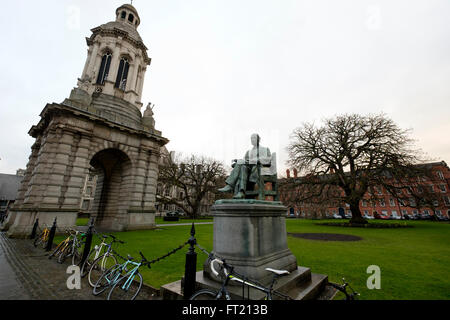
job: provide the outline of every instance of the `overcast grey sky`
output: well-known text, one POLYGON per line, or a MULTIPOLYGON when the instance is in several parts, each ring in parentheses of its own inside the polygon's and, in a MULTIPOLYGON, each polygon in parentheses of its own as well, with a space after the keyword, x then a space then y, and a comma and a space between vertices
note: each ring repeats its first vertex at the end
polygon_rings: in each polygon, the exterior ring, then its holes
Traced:
MULTIPOLYGON (((279 173, 285 171, 287 157, 286 148, 291 132, 304 121, 316 121, 342 113, 375 113, 384 112, 403 128, 411 128, 418 147, 436 160, 450 161, 450 15, 450 0, 388 0, 384 1, 346 0, 281 0, 222 0, 177 0, 153 1, 135 0, 134 4, 142 20, 138 30, 148 48, 152 63, 146 74, 142 103, 154 102, 156 126, 170 141, 168 148, 185 154, 196 153, 215 158, 229 164, 231 159, 241 157, 250 146, 250 134, 257 131, 262 137, 261 144, 277 152, 279 173)), ((39 121, 39 115, 46 103, 61 102, 68 96, 82 72, 87 52, 85 38, 91 35, 90 29, 115 19, 115 8, 130 1, 92 0, 57 0, 33 1, 16 0, 1 3, 0 20, 2 36, 0 91, 0 173, 14 173, 17 168, 25 168, 33 140, 27 133, 31 126, 39 121)))

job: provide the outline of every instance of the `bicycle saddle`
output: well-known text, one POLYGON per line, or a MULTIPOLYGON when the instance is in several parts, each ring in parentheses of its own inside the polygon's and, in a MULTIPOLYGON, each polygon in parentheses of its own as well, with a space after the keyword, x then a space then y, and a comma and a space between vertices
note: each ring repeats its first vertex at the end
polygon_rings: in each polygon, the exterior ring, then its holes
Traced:
POLYGON ((135 259, 128 254, 127 256, 128 260, 133 261, 131 260, 135 259))
POLYGON ((269 268, 264 269, 268 271, 269 271, 281 276, 284 275, 286 275, 290 273, 289 271, 285 270, 280 270, 269 268))

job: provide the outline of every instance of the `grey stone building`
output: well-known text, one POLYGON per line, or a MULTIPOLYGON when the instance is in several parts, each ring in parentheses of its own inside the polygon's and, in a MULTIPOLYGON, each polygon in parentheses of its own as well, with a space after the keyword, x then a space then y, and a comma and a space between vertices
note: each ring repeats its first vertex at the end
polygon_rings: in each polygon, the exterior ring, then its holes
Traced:
POLYGON ((16 174, 0 174, 0 223, 2 222, 6 214, 9 209, 14 203, 17 197, 19 187, 23 177, 21 173, 20 168, 16 174))
POLYGON ((56 216, 59 229, 74 226, 79 212, 83 207, 82 196, 86 194, 86 177, 96 176, 96 185, 88 210, 91 216, 95 218, 96 227, 116 231, 150 228, 154 227, 155 201, 160 150, 168 141, 154 126, 153 114, 149 106, 142 116, 140 109, 143 105, 141 98, 145 72, 151 61, 146 48, 137 30, 141 20, 134 6, 126 4, 117 8, 115 20, 92 29, 92 35, 86 39, 88 50, 85 66, 75 88, 71 92, 70 96, 61 103, 46 104, 40 115, 40 121, 29 130, 29 134, 35 139, 18 195, 5 226, 9 236, 27 236, 37 216, 40 222, 50 226, 56 216))

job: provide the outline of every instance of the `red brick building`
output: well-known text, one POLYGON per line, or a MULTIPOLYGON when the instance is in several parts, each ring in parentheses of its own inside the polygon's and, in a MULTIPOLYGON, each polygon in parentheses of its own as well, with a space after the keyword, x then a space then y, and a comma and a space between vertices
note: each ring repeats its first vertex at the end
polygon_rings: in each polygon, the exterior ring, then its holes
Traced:
MULTIPOLYGON (((377 199, 373 200, 374 197, 368 194, 364 198, 359 205, 362 215, 374 216, 376 214, 388 217, 400 217, 406 214, 410 215, 419 214, 428 214, 432 215, 436 214, 448 217, 450 217, 450 169, 444 161, 439 162, 429 163, 424 165, 430 167, 432 174, 430 178, 423 182, 418 187, 416 183, 406 187, 398 197, 395 197, 382 187, 375 187, 372 191, 377 199), (414 189, 416 195, 427 192, 434 195, 433 206, 417 208, 416 200, 412 195, 411 189, 414 189), (408 200, 398 200, 398 198, 406 199, 408 200), (422 189, 427 187, 427 191, 422 189)), ((288 214, 300 217, 310 217, 325 218, 344 211, 346 215, 351 214, 349 206, 344 203, 332 203, 325 201, 305 202, 293 202, 286 193, 286 191, 280 190, 280 200, 286 204, 289 208, 288 214)), ((290 177, 290 170, 287 169, 287 179, 297 179, 297 172, 294 168, 294 177, 290 177)), ((283 179, 279 182, 282 183, 283 179)))

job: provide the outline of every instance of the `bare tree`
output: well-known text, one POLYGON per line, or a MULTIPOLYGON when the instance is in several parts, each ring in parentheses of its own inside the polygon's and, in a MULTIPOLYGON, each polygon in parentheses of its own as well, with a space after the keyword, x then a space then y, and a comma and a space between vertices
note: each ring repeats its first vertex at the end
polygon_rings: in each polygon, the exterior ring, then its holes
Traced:
POLYGON ((300 201, 321 201, 325 199, 332 202, 349 204, 352 214, 351 223, 367 223, 360 213, 359 202, 367 195, 376 200, 378 196, 377 188, 383 187, 394 197, 401 201, 408 201, 412 197, 418 200, 415 206, 424 206, 433 202, 424 192, 420 193, 420 187, 431 175, 431 170, 426 166, 416 165, 422 161, 420 157, 421 151, 413 149, 413 141, 409 136, 409 130, 402 130, 393 121, 382 114, 365 116, 356 114, 345 114, 335 118, 325 119, 323 126, 317 127, 309 122, 294 130, 288 148, 290 165, 298 168, 303 176, 298 179, 287 179, 283 189, 289 188, 295 191, 291 198, 300 201))
POLYGON ((212 202, 216 198, 217 190, 220 186, 225 176, 225 170, 223 164, 213 159, 193 155, 183 159, 172 159, 160 166, 159 177, 158 181, 167 188, 176 188, 178 191, 176 195, 171 194, 167 195, 165 192, 161 192, 159 200, 162 204, 173 204, 182 209, 191 217, 195 218, 200 212, 201 206, 206 202, 212 202))

